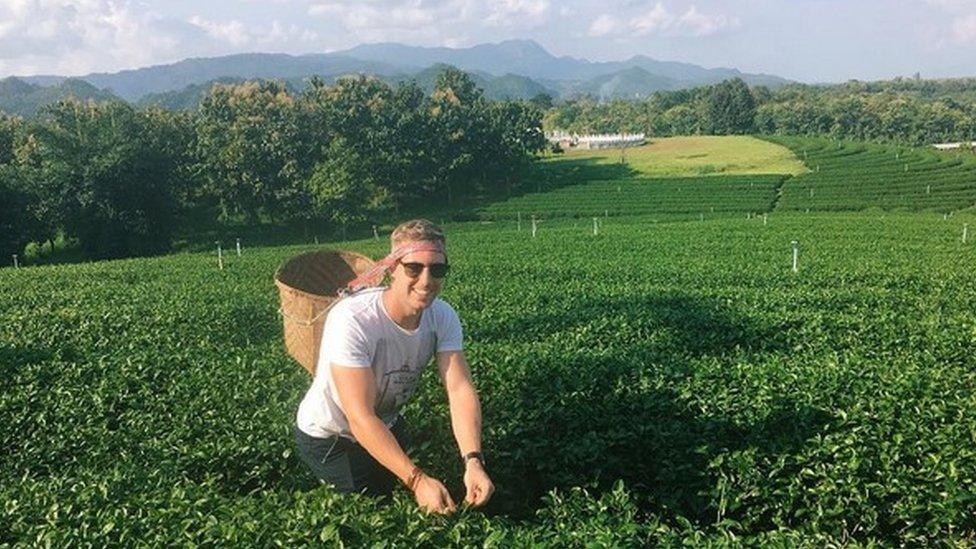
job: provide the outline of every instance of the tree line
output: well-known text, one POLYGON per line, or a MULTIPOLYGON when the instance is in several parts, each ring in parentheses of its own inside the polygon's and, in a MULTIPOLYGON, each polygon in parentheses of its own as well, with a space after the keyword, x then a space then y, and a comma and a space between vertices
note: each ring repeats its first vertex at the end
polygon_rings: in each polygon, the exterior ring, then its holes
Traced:
POLYGON ((740 78, 687 90, 659 92, 642 101, 619 100, 603 103, 587 98, 570 100, 557 105, 548 111, 544 120, 544 127, 579 133, 626 132, 642 132, 652 136, 703 134, 747 134, 824 135, 840 138, 894 142, 915 146, 948 141, 967 141, 976 139, 976 79, 957 79, 942 81, 900 78, 891 81, 868 83, 854 81, 833 86, 791 85, 774 90, 761 86, 749 88, 740 78))
POLYGON ((368 221, 419 203, 451 204, 466 196, 512 189, 535 154, 545 148, 541 110, 529 102, 488 100, 466 73, 448 68, 439 74, 433 93, 426 95, 414 82, 392 86, 365 76, 342 78, 331 86, 314 77, 301 93, 290 93, 281 82, 263 81, 214 86, 195 112, 173 112, 153 108, 140 110, 121 102, 61 101, 47 108, 39 119, 27 121, 0 113, 0 253, 9 258, 29 242, 50 241, 59 235, 76 239, 85 258, 94 259, 161 253, 170 249, 173 236, 220 223, 275 224, 309 222, 336 227, 368 221))

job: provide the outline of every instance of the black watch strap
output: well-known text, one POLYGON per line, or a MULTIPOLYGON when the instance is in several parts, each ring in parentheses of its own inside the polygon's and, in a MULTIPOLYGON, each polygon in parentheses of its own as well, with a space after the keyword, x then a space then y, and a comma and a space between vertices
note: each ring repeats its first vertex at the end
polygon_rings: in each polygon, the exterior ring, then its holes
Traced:
POLYGON ((477 459, 481 463, 484 468, 485 464, 485 461, 483 453, 479 451, 473 451, 475 452, 470 452, 462 456, 462 461, 465 467, 469 459, 477 459))

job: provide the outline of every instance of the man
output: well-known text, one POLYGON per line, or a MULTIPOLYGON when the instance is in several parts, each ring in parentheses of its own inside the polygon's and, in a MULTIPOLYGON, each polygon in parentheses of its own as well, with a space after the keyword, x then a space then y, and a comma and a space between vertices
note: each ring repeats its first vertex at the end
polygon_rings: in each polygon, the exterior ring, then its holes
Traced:
POLYGON ((444 232, 427 220, 412 220, 399 225, 391 235, 391 254, 380 263, 390 268, 391 280, 389 287, 363 290, 339 301, 330 311, 324 327, 320 356, 313 383, 298 409, 296 439, 300 455, 316 476, 341 491, 383 495, 391 492, 398 478, 413 493, 420 508, 437 513, 452 513, 456 506, 444 485, 417 466, 404 451, 407 441, 399 412, 412 395, 422 371, 435 352, 439 374, 448 395, 453 430, 464 464, 465 502, 480 507, 491 497, 494 487, 485 469, 481 448, 481 417, 480 404, 463 351, 460 321, 452 307, 437 297, 448 269, 444 232))

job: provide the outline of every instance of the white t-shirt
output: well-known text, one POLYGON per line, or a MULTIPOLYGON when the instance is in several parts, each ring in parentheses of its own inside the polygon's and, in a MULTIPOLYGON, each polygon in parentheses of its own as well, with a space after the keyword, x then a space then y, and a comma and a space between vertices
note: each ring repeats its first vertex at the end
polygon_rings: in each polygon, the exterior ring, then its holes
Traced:
POLYGON ((422 372, 435 352, 462 351, 462 330, 458 316, 449 304, 438 298, 423 312, 417 330, 407 330, 396 324, 389 316, 382 302, 383 287, 362 291, 339 302, 330 310, 324 326, 321 350, 313 382, 298 409, 297 426, 309 436, 324 438, 337 434, 353 438, 332 377, 331 364, 349 367, 372 368, 376 383, 376 413, 387 425, 391 425, 398 413, 413 393, 422 372))

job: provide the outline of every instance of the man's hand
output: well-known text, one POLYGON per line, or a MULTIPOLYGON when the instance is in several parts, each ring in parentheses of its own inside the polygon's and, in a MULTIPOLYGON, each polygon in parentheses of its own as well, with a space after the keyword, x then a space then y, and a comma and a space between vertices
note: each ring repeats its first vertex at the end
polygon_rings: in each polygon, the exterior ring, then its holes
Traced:
POLYGON ((452 513, 457 509, 448 491, 441 482, 423 473, 417 482, 414 493, 417 504, 426 511, 441 514, 447 514, 452 513))
POLYGON ((466 463, 466 468, 463 479, 467 491, 465 501, 474 507, 479 507, 486 503, 490 498, 494 491, 494 485, 484 469, 479 459, 469 459, 466 463))

